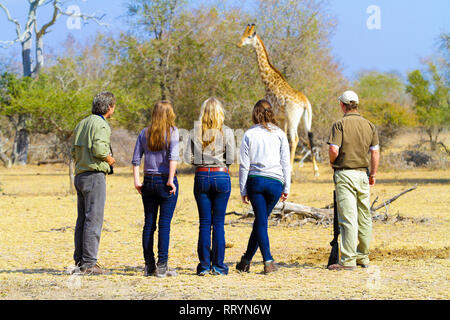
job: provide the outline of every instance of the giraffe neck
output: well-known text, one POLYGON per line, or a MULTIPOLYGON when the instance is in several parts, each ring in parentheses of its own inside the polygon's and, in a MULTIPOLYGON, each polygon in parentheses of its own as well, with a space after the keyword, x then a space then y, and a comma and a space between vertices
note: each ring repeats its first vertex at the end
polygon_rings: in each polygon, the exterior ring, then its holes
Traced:
POLYGON ((275 87, 277 83, 285 82, 284 78, 278 70, 276 70, 274 66, 270 63, 269 57, 262 40, 257 34, 256 36, 257 40, 254 45, 255 50, 257 58, 258 66, 262 80, 267 90, 272 91, 275 87))

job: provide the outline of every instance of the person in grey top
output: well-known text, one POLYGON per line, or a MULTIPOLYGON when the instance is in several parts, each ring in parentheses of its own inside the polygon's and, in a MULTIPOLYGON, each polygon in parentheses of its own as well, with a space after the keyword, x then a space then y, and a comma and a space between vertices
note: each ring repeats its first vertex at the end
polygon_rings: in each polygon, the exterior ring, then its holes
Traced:
POLYGON ((233 130, 227 126, 223 124, 222 129, 223 133, 218 130, 208 129, 212 137, 212 133, 216 134, 218 137, 214 144, 214 150, 211 144, 203 148, 202 142, 198 138, 198 132, 201 132, 201 121, 196 121, 194 129, 191 130, 189 138, 189 142, 185 151, 185 158, 186 162, 197 167, 206 167, 204 166, 215 168, 222 167, 227 168, 234 163, 236 148, 234 134, 233 130))
POLYGON ((228 168, 234 161, 235 143, 233 131, 223 124, 225 119, 223 107, 219 100, 215 98, 209 98, 202 105, 199 120, 191 134, 186 152, 188 162, 196 166, 194 193, 199 213, 199 234, 197 250, 200 262, 197 266, 197 274, 201 276, 211 273, 215 275, 228 275, 228 266, 224 263, 225 245, 225 235, 224 226, 226 210, 231 191, 231 183, 228 168))
POLYGON ((240 163, 239 178, 242 201, 247 204, 250 200, 255 215, 255 219, 246 252, 236 266, 237 271, 248 272, 251 261, 259 246, 264 262, 264 274, 275 272, 278 268, 271 254, 268 233, 268 217, 279 200, 285 201, 289 195, 291 174, 289 145, 286 135, 277 125, 272 107, 267 100, 261 100, 256 103, 253 110, 252 119, 255 125, 245 132, 240 149, 240 163))

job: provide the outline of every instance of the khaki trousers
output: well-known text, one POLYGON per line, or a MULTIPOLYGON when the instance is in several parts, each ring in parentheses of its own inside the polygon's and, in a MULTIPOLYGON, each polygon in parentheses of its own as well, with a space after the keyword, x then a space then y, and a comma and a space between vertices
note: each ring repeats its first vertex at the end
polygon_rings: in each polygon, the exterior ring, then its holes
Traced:
POLYGON ((357 264, 369 264, 369 248, 372 232, 372 219, 370 209, 370 190, 368 178, 365 172, 357 170, 341 170, 334 173, 334 178, 336 194, 336 199, 338 211, 338 218, 341 236, 340 247, 341 258, 339 264, 346 266, 354 266, 357 264))

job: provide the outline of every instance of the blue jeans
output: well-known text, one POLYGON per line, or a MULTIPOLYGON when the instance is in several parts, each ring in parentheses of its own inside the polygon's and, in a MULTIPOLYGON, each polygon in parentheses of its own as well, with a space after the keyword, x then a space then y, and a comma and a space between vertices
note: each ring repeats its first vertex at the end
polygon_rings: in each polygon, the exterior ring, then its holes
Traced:
POLYGON ((179 188, 177 178, 173 178, 177 189, 175 194, 169 194, 170 187, 166 186, 167 181, 167 177, 161 176, 145 176, 141 192, 145 215, 145 221, 142 235, 142 239, 144 258, 146 263, 154 263, 155 259, 153 249, 154 239, 154 233, 156 229, 157 214, 159 208, 158 235, 158 264, 166 263, 168 259, 168 255, 170 232, 170 226, 177 201, 179 188))
POLYGON ((279 181, 273 179, 262 177, 249 177, 247 181, 247 191, 255 216, 253 227, 249 240, 247 250, 243 257, 248 261, 251 261, 259 246, 264 261, 273 260, 270 250, 270 246, 268 234, 268 217, 279 200, 283 190, 283 184, 279 181))
POLYGON ((212 268, 224 274, 228 274, 228 266, 224 263, 225 247, 225 239, 224 224, 227 204, 231 193, 231 181, 228 173, 224 172, 196 172, 194 186, 194 195, 196 200, 199 213, 199 236, 197 250, 200 262, 197 267, 197 273, 210 270, 212 268), (212 249, 211 246, 211 227, 212 229, 212 249))

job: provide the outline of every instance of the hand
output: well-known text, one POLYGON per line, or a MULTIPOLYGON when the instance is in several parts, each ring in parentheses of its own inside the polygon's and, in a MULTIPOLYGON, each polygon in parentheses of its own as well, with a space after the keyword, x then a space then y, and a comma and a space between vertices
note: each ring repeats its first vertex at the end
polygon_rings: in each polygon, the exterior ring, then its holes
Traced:
POLYGON ((110 166, 113 166, 114 165, 116 161, 115 160, 112 156, 108 155, 105 160, 110 166))
POLYGON ((135 181, 135 187, 139 194, 142 194, 142 183, 138 182, 136 183, 135 181))
POLYGON ((245 204, 249 204, 249 200, 248 195, 243 195, 245 196, 241 196, 242 202, 245 204))
POLYGON ((281 201, 284 202, 286 201, 288 197, 288 193, 282 193, 281 197, 280 198, 281 201))
POLYGON ((168 180, 166 184, 168 186, 172 188, 173 189, 168 192, 171 194, 175 194, 177 189, 173 181, 174 180, 168 180))
POLYGON ((374 186, 376 182, 376 180, 375 176, 369 176, 369 184, 370 186, 374 186))

